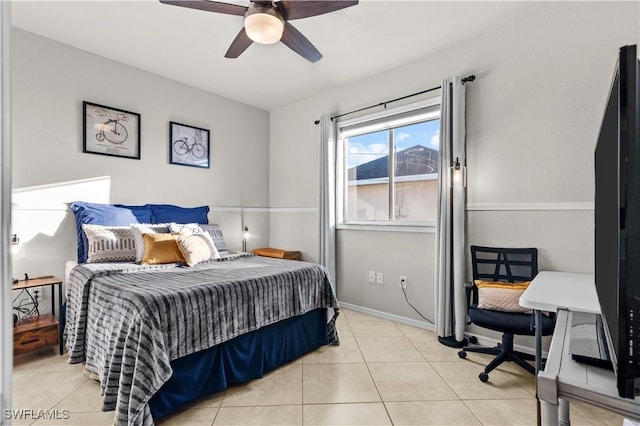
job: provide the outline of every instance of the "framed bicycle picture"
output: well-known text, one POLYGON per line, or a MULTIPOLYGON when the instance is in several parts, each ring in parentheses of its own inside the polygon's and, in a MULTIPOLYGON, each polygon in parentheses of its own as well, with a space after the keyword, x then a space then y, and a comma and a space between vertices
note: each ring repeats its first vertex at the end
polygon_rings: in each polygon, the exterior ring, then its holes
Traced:
POLYGON ((195 167, 206 168, 210 168, 210 151, 209 130, 178 123, 176 122, 170 122, 170 129, 169 133, 170 137, 169 144, 170 153, 169 156, 171 164, 175 164, 195 167))
POLYGON ((83 101, 83 152, 136 159, 140 159, 140 114, 115 108, 83 101))

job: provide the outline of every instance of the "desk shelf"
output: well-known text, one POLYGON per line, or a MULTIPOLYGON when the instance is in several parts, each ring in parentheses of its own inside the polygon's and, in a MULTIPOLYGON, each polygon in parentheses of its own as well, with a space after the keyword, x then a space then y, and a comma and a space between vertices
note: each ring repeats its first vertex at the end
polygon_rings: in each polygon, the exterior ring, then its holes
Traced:
POLYGON ((585 402, 609 410, 636 421, 640 420, 640 398, 628 399, 619 397, 616 386, 615 375, 612 371, 574 361, 569 352, 569 346, 571 331, 572 311, 559 310, 555 329, 546 365, 544 371, 540 371, 537 378, 538 388, 538 396, 542 404, 542 425, 568 424, 569 418, 568 400, 573 400, 585 402), (567 404, 563 410, 562 400, 567 404))

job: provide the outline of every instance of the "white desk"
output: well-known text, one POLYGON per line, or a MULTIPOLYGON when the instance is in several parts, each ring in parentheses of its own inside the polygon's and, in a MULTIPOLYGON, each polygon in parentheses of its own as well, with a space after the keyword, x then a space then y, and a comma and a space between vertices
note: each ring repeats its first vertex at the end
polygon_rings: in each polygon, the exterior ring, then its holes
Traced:
POLYGON ((540 271, 518 301, 521 306, 537 310, 555 312, 559 309, 564 309, 583 312, 600 314, 600 307, 595 286, 594 274, 573 273, 550 271, 540 271))
POLYGON ((595 279, 593 274, 572 273, 551 271, 540 271, 519 299, 519 305, 535 310, 536 373, 541 369, 542 355, 541 317, 542 311, 555 312, 559 309, 565 309, 583 312, 600 314, 600 307, 595 286, 595 279))
POLYGON ((601 313, 593 274, 568 273, 564 272, 542 271, 535 278, 519 300, 520 305, 534 310, 536 329, 536 350, 537 396, 543 407, 538 416, 538 424, 549 425, 569 425, 569 405, 567 399, 574 399, 590 403, 622 414, 628 417, 636 418, 640 417, 640 405, 637 398, 633 400, 626 400, 617 396, 614 373, 595 367, 588 366, 573 361, 568 353, 569 341, 570 311, 583 312, 597 314, 601 313), (541 372, 541 319, 542 311, 559 312, 545 370, 541 372))
POLYGON ((581 401, 604 408, 636 421, 640 421, 640 398, 628 399, 619 397, 613 371, 580 363, 573 360, 569 352, 569 347, 571 334, 572 312, 565 310, 559 310, 556 325, 545 369, 538 374, 537 383, 538 396, 541 403, 541 419, 542 425, 570 425, 567 399, 581 401))
MULTIPOLYGON (((600 308, 595 287, 595 279, 593 274, 588 274, 548 271, 540 271, 519 299, 520 305, 534 310, 535 328, 535 358, 536 362, 535 367, 536 377, 542 368, 542 311, 555 312, 562 308, 593 313, 600 313, 600 308)), ((569 406, 567 401, 560 401, 560 418, 569 419, 569 406)), ((541 410, 536 381, 536 396, 538 400, 537 408, 538 426, 541 424, 541 410)), ((555 411, 557 417, 558 410, 555 411)))

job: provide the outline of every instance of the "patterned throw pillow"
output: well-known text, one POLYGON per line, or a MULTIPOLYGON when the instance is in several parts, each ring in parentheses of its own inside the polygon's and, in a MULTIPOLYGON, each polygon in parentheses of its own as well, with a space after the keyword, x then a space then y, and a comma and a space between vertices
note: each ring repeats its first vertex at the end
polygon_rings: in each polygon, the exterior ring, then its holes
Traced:
POLYGON ((144 242, 143 234, 148 233, 152 234, 169 233, 169 223, 161 224, 133 223, 129 226, 131 226, 134 236, 136 245, 136 257, 135 262, 140 263, 144 256, 145 247, 144 242))
POLYGON ((221 230, 219 224, 204 224, 200 226, 202 230, 210 235, 213 241, 215 246, 219 252, 222 251, 228 251, 228 249, 221 230))
POLYGON ((185 260, 179 249, 176 241, 179 235, 167 234, 143 234, 145 252, 141 264, 146 265, 173 263, 184 263, 185 260))
POLYGON ((220 255, 214 245, 213 242, 207 233, 201 233, 203 234, 187 235, 179 235, 176 240, 180 251, 184 258, 188 266, 193 266, 198 263, 209 260, 220 258, 220 255))
POLYGON ((88 245, 88 241, 82 227, 83 224, 87 224, 107 226, 126 226, 134 222, 151 222, 151 210, 145 206, 100 204, 96 203, 90 203, 77 201, 72 203, 70 207, 74 214, 76 222, 77 238, 77 248, 78 262, 83 263, 87 262, 88 245))
POLYGON ((125 226, 107 226, 85 224, 81 225, 88 240, 87 263, 116 262, 134 262, 136 258, 136 251, 135 238, 131 227, 125 226))
POLYGON ((527 288, 530 282, 509 283, 505 282, 495 282, 475 280, 475 284, 478 288, 478 308, 506 312, 531 313, 531 309, 525 308, 519 305, 519 298, 527 288))

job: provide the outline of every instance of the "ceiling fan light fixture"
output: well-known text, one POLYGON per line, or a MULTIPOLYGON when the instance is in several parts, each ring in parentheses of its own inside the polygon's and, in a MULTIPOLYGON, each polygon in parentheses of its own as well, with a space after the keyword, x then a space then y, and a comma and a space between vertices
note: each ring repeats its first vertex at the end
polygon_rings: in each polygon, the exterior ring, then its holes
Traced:
POLYGON ((263 44, 270 44, 278 42, 281 38, 284 30, 284 21, 280 14, 271 7, 256 4, 247 11, 244 23, 245 30, 248 37, 255 42, 263 44))

